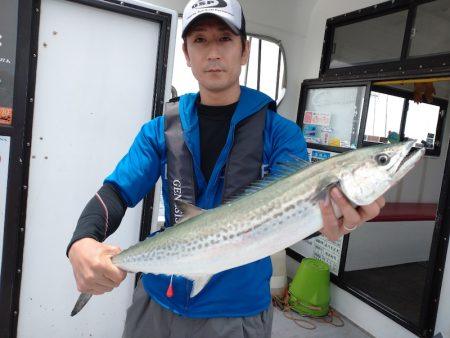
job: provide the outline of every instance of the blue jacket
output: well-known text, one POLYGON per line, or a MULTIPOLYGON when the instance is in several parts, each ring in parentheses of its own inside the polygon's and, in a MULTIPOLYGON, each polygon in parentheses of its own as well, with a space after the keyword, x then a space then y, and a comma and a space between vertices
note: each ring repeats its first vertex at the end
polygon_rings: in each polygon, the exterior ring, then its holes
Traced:
MULTIPOLYGON (((196 297, 190 298, 192 282, 180 276, 174 276, 172 282, 174 294, 171 299, 165 295, 170 282, 170 276, 147 274, 143 276, 144 288, 151 297, 162 306, 177 314, 199 318, 252 316, 266 309, 270 304, 270 287, 269 283, 272 272, 270 257, 266 257, 255 262, 216 274, 196 297)), ((159 177, 162 176, 162 186, 167 224, 170 219, 169 215, 167 183, 163 174, 166 166, 166 154, 164 134, 164 117, 158 117, 145 124, 136 138, 128 153, 123 157, 112 174, 106 178, 105 183, 110 183, 116 186, 129 207, 135 206, 154 186, 159 177)), ((260 92, 242 86, 238 105, 231 121, 229 133, 223 150, 219 156, 208 183, 205 180, 201 171, 199 129, 196 105, 198 94, 187 94, 180 97, 179 106, 181 123, 184 131, 185 142, 192 155, 197 189, 197 206, 204 209, 213 208, 221 204, 223 180, 220 176, 232 146, 235 126, 242 120, 258 111, 265 105, 272 102, 271 98, 260 92)), ((292 155, 308 160, 306 144, 300 129, 297 125, 268 109, 266 116, 266 123, 264 134, 263 164, 273 169, 280 162, 292 161, 292 155)))

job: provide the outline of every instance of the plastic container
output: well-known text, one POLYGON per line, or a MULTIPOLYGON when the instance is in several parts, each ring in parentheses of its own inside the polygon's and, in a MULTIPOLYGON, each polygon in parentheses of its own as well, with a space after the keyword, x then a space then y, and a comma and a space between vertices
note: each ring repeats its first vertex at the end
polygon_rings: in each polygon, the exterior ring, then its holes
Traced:
POLYGON ((330 277, 329 266, 320 260, 312 258, 304 258, 296 272, 293 280, 289 287, 289 303, 293 309, 301 315, 316 316, 325 316, 329 313, 330 293, 330 277))

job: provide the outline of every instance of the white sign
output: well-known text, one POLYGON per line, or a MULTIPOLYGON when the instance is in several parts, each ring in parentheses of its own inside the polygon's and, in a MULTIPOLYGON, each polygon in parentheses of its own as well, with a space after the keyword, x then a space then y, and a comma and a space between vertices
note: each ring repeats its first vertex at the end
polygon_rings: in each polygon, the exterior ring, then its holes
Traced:
POLYGON ((336 241, 330 241, 323 236, 319 236, 314 238, 313 247, 313 257, 319 259, 328 264, 330 268, 330 272, 337 276, 339 272, 340 260, 343 241, 343 237, 336 241))
POLYGON ((305 257, 309 257, 319 259, 329 265, 330 271, 334 275, 338 276, 340 264, 340 260, 343 242, 343 237, 336 241, 330 241, 325 237, 321 235, 307 240, 303 240, 291 246, 293 250, 305 257))
POLYGON ((1 268, 3 245, 4 227, 5 217, 6 195, 7 190, 8 168, 9 161, 10 143, 10 137, 6 136, 0 136, 0 268, 1 268))

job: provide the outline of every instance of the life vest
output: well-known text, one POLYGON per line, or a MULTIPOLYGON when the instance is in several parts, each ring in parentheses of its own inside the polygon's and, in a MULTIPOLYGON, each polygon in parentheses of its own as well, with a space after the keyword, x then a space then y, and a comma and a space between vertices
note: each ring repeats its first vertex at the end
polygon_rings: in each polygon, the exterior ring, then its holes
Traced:
MULTIPOLYGON (((239 122, 235 127, 233 143, 223 173, 224 184, 222 196, 222 201, 228 200, 235 196, 242 188, 263 177, 263 137, 268 106, 266 105, 259 111, 239 122)), ((182 211, 176 207, 176 201, 180 200, 195 205, 196 199, 196 186, 192 156, 184 141, 183 132, 180 120, 178 102, 168 102, 165 106, 165 121, 164 131, 167 156, 167 162, 166 173, 169 195, 170 219, 171 225, 175 224, 182 218, 182 211)))

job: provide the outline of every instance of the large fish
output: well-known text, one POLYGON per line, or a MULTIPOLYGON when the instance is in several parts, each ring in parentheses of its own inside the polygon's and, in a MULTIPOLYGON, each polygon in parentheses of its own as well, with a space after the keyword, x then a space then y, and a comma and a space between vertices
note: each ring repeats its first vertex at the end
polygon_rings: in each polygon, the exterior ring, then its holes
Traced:
MULTIPOLYGON (((192 297, 198 294, 214 274, 235 267, 249 263, 270 255, 294 244, 322 228, 322 219, 318 201, 325 199, 331 187, 338 186, 350 202, 356 205, 366 205, 373 202, 408 173, 423 156, 425 151, 422 147, 411 153, 415 140, 389 145, 378 145, 347 152, 306 167, 301 159, 285 165, 284 173, 267 178, 249 187, 243 196, 213 209, 206 211, 182 202, 177 205, 185 213, 182 222, 121 252, 112 258, 112 263, 125 271, 172 275, 181 275, 193 281, 192 297)), ((87 294, 82 294, 77 302, 71 315, 78 313, 91 297, 87 294)))

